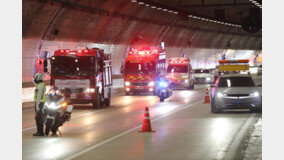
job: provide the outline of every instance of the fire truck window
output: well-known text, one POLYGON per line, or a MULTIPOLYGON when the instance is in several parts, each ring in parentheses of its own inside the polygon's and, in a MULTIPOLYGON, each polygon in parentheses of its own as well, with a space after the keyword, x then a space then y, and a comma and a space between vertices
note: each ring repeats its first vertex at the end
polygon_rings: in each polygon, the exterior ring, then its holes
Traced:
POLYGON ((137 74, 137 71, 142 73, 145 74, 151 74, 155 73, 156 69, 155 63, 153 62, 145 62, 143 63, 139 61, 135 62, 128 61, 127 63, 126 61, 125 68, 125 74, 137 74))
POLYGON ((55 58, 53 64, 52 62, 51 70, 51 74, 57 76, 62 76, 79 75, 83 75, 87 76, 88 75, 92 75, 94 70, 95 70, 95 66, 94 64, 95 62, 88 56, 83 56, 75 58, 76 57, 61 57, 59 56, 55 58))
POLYGON ((188 66, 186 65, 169 65, 167 69, 167 73, 188 73, 188 66))

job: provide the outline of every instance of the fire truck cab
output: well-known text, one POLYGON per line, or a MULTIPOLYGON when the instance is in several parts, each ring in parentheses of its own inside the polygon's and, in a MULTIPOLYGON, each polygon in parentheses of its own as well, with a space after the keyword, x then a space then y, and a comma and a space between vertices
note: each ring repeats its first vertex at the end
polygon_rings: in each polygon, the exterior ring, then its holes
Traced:
POLYGON ((54 55, 50 59, 51 68, 50 81, 51 86, 57 87, 68 98, 71 103, 76 104, 83 104, 92 103, 95 108, 102 106, 110 106, 111 97, 112 75, 112 67, 110 55, 106 55, 103 50, 97 48, 87 49, 81 50, 70 50, 66 49, 60 50, 55 51, 54 55))
POLYGON ((182 87, 183 88, 194 89, 194 79, 192 69, 192 67, 190 63, 190 59, 188 58, 170 58, 168 62, 167 73, 167 78, 171 80, 172 81, 171 86, 173 88, 178 88, 182 87))
POLYGON ((123 72, 124 76, 124 88, 126 95, 130 94, 131 93, 137 94, 142 93, 155 93, 156 88, 156 84, 155 84, 157 76, 159 76, 163 71, 164 73, 166 68, 165 65, 166 59, 166 55, 164 51, 161 47, 144 47, 141 49, 131 49, 129 53, 127 58, 125 60, 124 68, 123 72))

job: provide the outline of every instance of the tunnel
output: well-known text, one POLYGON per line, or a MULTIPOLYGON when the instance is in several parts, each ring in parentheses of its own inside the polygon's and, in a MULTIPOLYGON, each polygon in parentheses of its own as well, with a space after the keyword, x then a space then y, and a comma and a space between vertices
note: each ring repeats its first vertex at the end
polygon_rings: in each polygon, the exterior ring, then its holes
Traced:
MULTIPOLYGON (((250 133, 261 134, 252 127, 261 124, 261 112, 240 111, 238 115, 231 111, 226 114, 211 114, 209 107, 214 97, 209 97, 209 105, 204 98, 204 94, 214 94, 213 83, 217 84, 216 77, 212 78, 212 84, 195 84, 195 88, 189 87, 189 90, 173 90, 172 97, 164 103, 158 102, 156 95, 138 95, 134 91, 132 96, 127 93, 128 89, 126 84, 125 73, 121 71, 132 49, 153 46, 162 46, 166 57, 164 67, 170 66, 170 60, 177 57, 186 57, 192 70, 214 70, 220 64, 220 60, 229 60, 231 64, 239 60, 248 60, 245 69, 239 69, 238 74, 253 78, 253 84, 258 90, 253 90, 246 96, 262 97, 261 86, 262 80, 259 74, 262 63, 262 0, 256 0, 143 0, 22 0, 22 102, 23 114, 23 159, 94 159, 111 159, 118 156, 122 159, 215 159, 223 158, 232 159, 243 159, 258 156, 262 152, 258 150, 250 155, 245 152, 251 146, 250 133), (51 59, 58 52, 62 50, 88 50, 96 48, 108 55, 112 67, 109 73, 112 77, 111 100, 109 108, 96 109, 74 105, 71 120, 62 126, 62 140, 54 139, 44 140, 36 144, 31 136, 31 132, 36 130, 34 119, 31 118, 34 113, 34 94, 35 86, 33 82, 35 73, 42 73, 47 92, 55 83, 51 77, 51 59), (150 112, 152 127, 158 129, 150 135, 140 137, 143 133, 136 134, 136 130, 140 129, 143 116, 150 112), (47 73, 41 67, 47 62, 47 73), (30 154, 33 149, 39 151, 35 154, 30 154), (190 150, 193 155, 187 154, 186 149, 190 150), (149 107, 149 110, 144 112, 144 107, 149 107), (180 158, 173 152, 180 153, 180 158), (52 144, 47 147, 41 147, 47 144, 52 144), (237 135, 233 139, 229 135, 237 135), (70 150, 64 149, 71 145, 70 150), (178 113, 181 117, 175 119, 178 113), (200 134, 205 136, 206 142, 200 134), (189 140, 191 141, 185 144, 182 143, 189 140), (245 73, 241 70, 250 70, 245 73), (159 127, 154 125, 159 123, 159 127), (201 152, 206 152, 203 156, 201 152)), ((240 96, 246 95, 239 90, 234 94, 240 96)), ((261 137, 256 143, 261 145, 261 137)), ((254 107, 259 104, 249 104, 254 107)), ((226 83, 231 86, 232 81, 226 83)))

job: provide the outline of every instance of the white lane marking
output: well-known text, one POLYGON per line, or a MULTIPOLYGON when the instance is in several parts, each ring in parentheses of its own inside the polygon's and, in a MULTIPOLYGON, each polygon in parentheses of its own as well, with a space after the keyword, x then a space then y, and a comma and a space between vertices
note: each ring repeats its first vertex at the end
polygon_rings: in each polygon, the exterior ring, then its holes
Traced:
POLYGON ((226 152, 228 153, 227 156, 223 159, 228 160, 235 159, 236 152, 240 144, 242 139, 245 134, 245 133, 252 122, 256 115, 256 113, 251 114, 250 116, 240 130, 237 134, 232 143, 229 147, 228 151, 226 152))
MULTIPOLYGON (((108 139, 94 145, 81 151, 74 154, 62 160, 70 160, 75 158, 81 155, 94 149, 107 143, 116 139, 133 131, 137 129, 142 127, 142 125, 138 125, 140 126, 137 126, 122 133, 108 139)), ((160 119, 177 112, 187 108, 203 102, 204 101, 198 101, 198 102, 191 104, 176 110, 172 112, 166 114, 160 117, 154 118, 156 119, 151 120, 151 122, 154 122, 160 119)))
MULTIPOLYGON (((91 112, 79 115, 73 116, 70 118, 72 119, 76 118, 90 115, 96 113, 104 111, 110 108, 106 108, 104 109, 103 109, 96 111, 91 112)), ((22 128, 22 132, 27 131, 33 129, 35 129, 37 127, 35 126, 31 127, 23 129, 22 128)))

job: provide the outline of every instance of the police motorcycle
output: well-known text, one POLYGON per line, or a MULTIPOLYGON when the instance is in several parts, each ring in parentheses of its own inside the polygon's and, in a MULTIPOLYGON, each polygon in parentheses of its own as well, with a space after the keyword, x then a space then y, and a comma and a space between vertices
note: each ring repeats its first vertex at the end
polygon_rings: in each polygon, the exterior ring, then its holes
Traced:
POLYGON ((66 99, 61 91, 53 88, 47 93, 46 97, 46 101, 44 105, 44 114, 45 119, 44 121, 46 126, 45 135, 49 135, 50 131, 55 135, 58 130, 59 132, 58 128, 63 125, 66 121, 70 121, 71 117, 71 114, 73 109, 73 105, 69 104, 68 103, 68 99, 66 99))
POLYGON ((170 82, 168 79, 164 78, 159 78, 157 82, 156 93, 156 95, 160 98, 160 102, 164 102, 165 99, 169 98, 172 94, 172 90, 169 88, 170 82))

